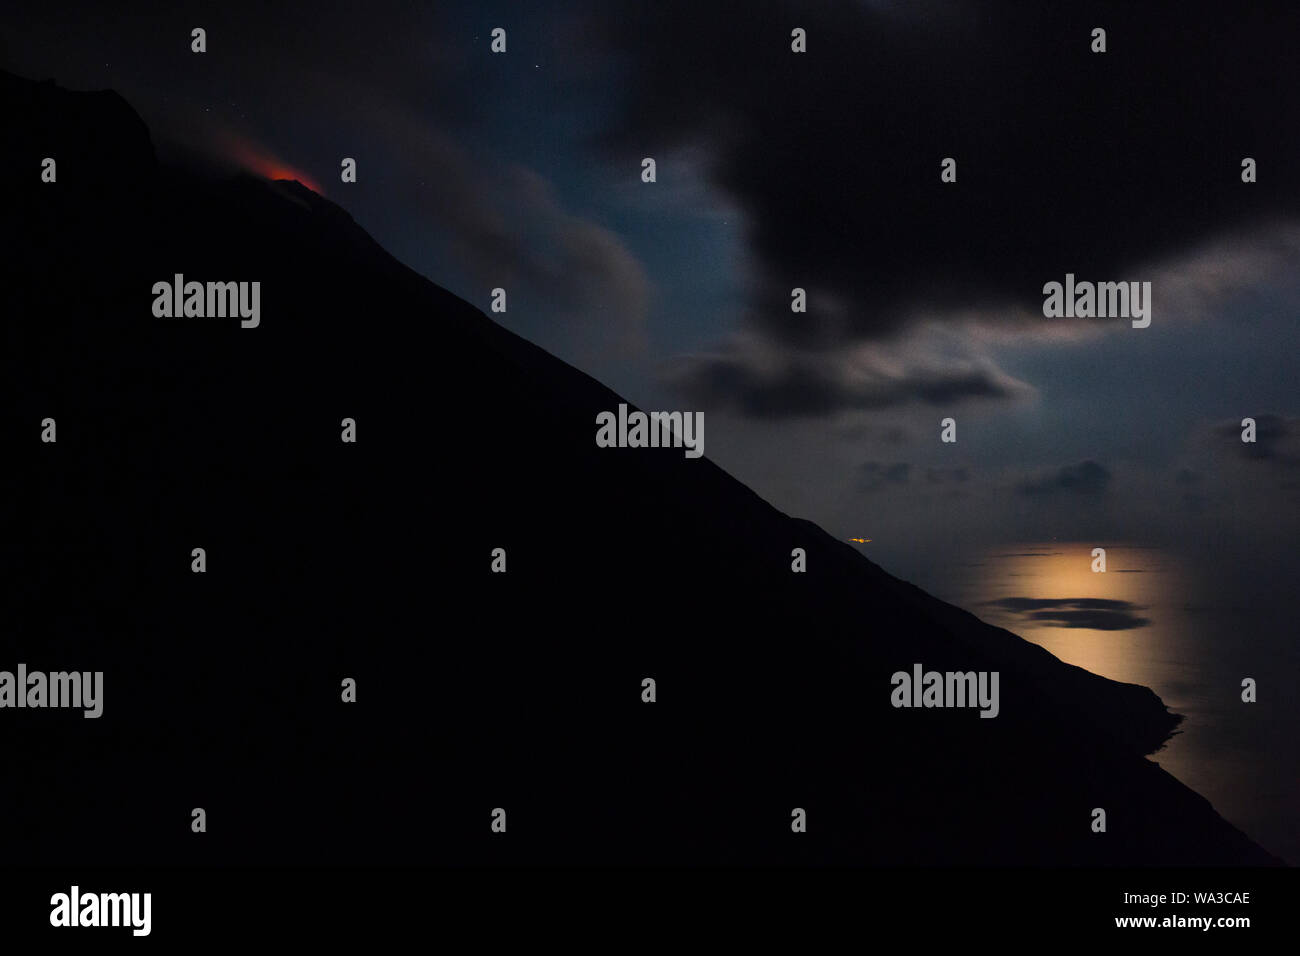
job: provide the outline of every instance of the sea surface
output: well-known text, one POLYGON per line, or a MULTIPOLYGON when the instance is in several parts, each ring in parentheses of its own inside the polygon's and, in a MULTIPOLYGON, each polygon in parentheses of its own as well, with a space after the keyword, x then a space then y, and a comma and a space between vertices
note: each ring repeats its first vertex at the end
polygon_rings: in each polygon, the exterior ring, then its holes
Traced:
POLYGON ((1093 572, 1093 544, 1051 542, 1000 547, 932 567, 908 579, 938 597, 1040 645, 1060 659, 1115 680, 1151 687, 1172 711, 1185 717, 1176 735, 1150 758, 1210 801, 1219 813, 1271 852, 1293 865, 1300 864, 1300 637, 1293 593, 1244 595, 1211 567, 1192 567, 1169 552, 1150 547, 1106 546, 1106 572, 1093 572), (1257 681, 1257 702, 1242 702, 1243 678, 1257 681))

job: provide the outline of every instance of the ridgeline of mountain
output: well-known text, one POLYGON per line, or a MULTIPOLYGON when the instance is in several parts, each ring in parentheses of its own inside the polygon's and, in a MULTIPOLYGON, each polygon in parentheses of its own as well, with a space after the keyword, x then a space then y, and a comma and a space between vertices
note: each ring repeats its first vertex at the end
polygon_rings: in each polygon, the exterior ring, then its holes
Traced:
POLYGON ((1146 756, 1178 722, 1150 690, 1096 677, 899 581, 812 524, 783 515, 711 463, 672 449, 599 449, 594 442, 596 414, 618 408, 617 394, 502 328, 387 255, 338 207, 301 186, 242 177, 215 182, 156 165, 145 125, 117 95, 75 93, 5 75, 3 352, 1 669, 104 671, 103 717, 87 721, 80 712, 0 709, 6 785, 0 789, 0 842, 7 862, 1142 864, 1278 863, 1146 756), (927 669, 1001 672, 1000 711, 892 708, 890 675, 918 661, 927 669), (200 281, 260 281, 261 325, 245 330, 236 319, 155 319, 151 287, 178 274, 200 281), (508 573, 490 573, 492 549, 507 549, 508 573), (807 550, 808 573, 790 573, 793 547, 807 550), (40 182, 43 157, 57 158, 57 183, 40 182), (490 832, 494 807, 507 809, 508 833, 490 832), (791 833, 793 807, 807 810, 808 833, 791 833), (1108 833, 1091 832, 1092 808, 1106 808, 1108 833), (57 420, 57 443, 40 442, 42 419, 57 420), (357 680, 357 703, 340 702, 342 679, 357 680), (208 833, 190 832, 194 807, 206 809, 208 833), (339 441, 343 418, 356 419, 357 443, 339 441), (657 702, 641 702, 642 678, 657 680, 657 702), (206 548, 207 572, 191 573, 191 552, 206 548))

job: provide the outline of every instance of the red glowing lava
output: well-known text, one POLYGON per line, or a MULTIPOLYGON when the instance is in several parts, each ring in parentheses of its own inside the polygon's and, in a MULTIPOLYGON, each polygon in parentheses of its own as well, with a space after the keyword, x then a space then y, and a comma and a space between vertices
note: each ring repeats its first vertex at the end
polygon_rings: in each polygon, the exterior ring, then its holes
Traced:
POLYGON ((239 136, 231 135, 227 137, 226 152, 230 160, 250 173, 270 179, 296 180, 313 191, 323 195, 323 191, 315 181, 304 173, 285 162, 266 149, 239 136))

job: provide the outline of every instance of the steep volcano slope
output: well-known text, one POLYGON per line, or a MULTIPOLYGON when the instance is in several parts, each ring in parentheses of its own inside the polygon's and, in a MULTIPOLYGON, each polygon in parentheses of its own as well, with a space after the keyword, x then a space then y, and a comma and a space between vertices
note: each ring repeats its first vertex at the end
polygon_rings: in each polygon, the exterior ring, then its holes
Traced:
POLYGON ((1157 748, 1176 722, 1150 691, 1093 676, 900 582, 811 524, 783 516, 714 465, 673 450, 597 449, 594 418, 620 398, 391 259, 341 209, 298 185, 243 178, 216 183, 157 168, 144 126, 113 94, 75 94, 5 76, 0 84, 10 143, 4 152, 3 577, 0 668, 104 670, 104 717, 56 711, 0 710, 7 785, 0 789, 0 838, 9 862, 388 861, 418 863, 1276 863, 1143 754, 1157 748), (1001 671, 1001 715, 989 721, 972 710, 894 710, 889 675, 917 661, 928 669, 1001 671), (262 325, 243 330, 234 319, 154 319, 152 285, 177 273, 201 281, 261 281, 262 325), (39 182, 40 158, 58 157, 58 184, 39 182), (791 808, 808 810, 809 833, 790 833, 791 808), (1091 808, 1107 808, 1109 833, 1090 832, 1091 808), (190 833, 192 807, 207 810, 209 833, 190 833), (508 833, 490 833, 491 808, 507 809, 508 833), (808 574, 789 571, 794 546, 808 550, 808 574), (342 678, 358 680, 358 703, 340 703, 342 678), (42 418, 57 419, 57 444, 39 442, 42 418), (357 420, 358 443, 340 442, 341 418, 357 420), (490 573, 490 552, 507 549, 508 573, 490 573), (193 547, 207 549, 208 572, 190 573, 193 547), (658 680, 658 702, 640 702, 644 676, 658 680))

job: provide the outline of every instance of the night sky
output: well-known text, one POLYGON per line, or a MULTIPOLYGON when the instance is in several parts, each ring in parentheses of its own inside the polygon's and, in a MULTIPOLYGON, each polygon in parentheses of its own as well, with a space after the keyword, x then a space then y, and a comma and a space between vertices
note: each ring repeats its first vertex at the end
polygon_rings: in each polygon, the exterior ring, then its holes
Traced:
POLYGON ((130 14, 131 5, 34 4, 5 13, 0 66, 74 89, 116 89, 144 116, 164 161, 298 178, 341 205, 399 260, 486 311, 493 286, 509 290, 509 313, 493 317, 648 408, 705 410, 708 455, 785 512, 814 519, 896 573, 925 580, 939 561, 1012 542, 1053 540, 1160 546, 1201 564, 1243 600, 1293 583, 1300 480, 1300 414, 1294 373, 1300 300, 1299 9, 1292 4, 1252 4, 1250 12, 1191 4, 1010 4, 915 2, 476 3, 372 3, 289 10, 282 4, 179 4, 130 14), (1152 282, 1152 323, 1042 317, 1042 286, 1070 272, 1082 280, 1152 282), (339 182, 341 158, 357 158, 358 183, 339 182), (1241 418, 1259 421, 1256 445, 1239 441, 1241 418), (940 443, 940 419, 956 418, 958 443, 940 443), (808 313, 790 312, 793 286, 808 289, 808 313), (790 30, 807 29, 808 53, 791 54, 790 30), (942 158, 958 160, 958 182, 940 183, 942 158), (507 53, 489 51, 492 28, 507 29, 507 53), (641 182, 641 158, 657 159, 658 182, 641 182), (1092 28, 1107 29, 1107 53, 1090 52, 1092 28), (208 52, 190 52, 190 30, 206 29, 208 52), (1241 182, 1241 159, 1258 161, 1258 183, 1241 182))

